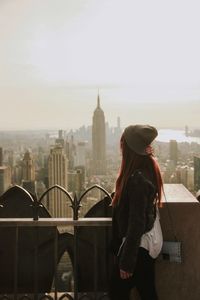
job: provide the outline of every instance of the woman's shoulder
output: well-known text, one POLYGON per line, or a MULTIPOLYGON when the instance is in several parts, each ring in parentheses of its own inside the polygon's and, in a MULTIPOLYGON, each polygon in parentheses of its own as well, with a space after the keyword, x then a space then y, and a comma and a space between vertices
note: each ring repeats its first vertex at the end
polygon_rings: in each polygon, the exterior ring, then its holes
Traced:
POLYGON ((153 188, 151 189, 155 189, 155 184, 152 178, 151 174, 150 174, 144 170, 140 169, 138 169, 133 173, 132 173, 129 179, 129 184, 136 186, 143 186, 143 185, 153 188))

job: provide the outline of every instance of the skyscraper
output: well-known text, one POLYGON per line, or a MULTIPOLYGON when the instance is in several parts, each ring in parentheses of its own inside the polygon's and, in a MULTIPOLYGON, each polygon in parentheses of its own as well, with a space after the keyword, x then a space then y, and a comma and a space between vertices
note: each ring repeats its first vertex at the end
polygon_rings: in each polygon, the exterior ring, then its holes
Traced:
POLYGON ((170 149, 169 150, 170 154, 169 152, 170 156, 170 160, 173 161, 175 167, 177 165, 178 155, 178 145, 176 140, 170 140, 169 147, 170 149))
POLYGON ((11 185, 11 171, 9 166, 0 166, 0 195, 4 193, 11 185))
POLYGON ((119 115, 117 118, 117 127, 120 132, 121 129, 121 123, 119 115))
POLYGON ((0 166, 3 166, 3 150, 1 146, 0 149, 0 166))
POLYGON ((4 193, 11 185, 11 170, 9 166, 4 166, 3 163, 3 150, 0 146, 0 195, 4 193))
POLYGON ((29 151, 27 150, 24 155, 23 161, 22 164, 22 180, 30 181, 34 181, 35 179, 35 169, 33 159, 29 151))
POLYGON ((194 187, 195 191, 198 191, 200 188, 200 156, 194 156, 194 187))
MULTIPOLYGON (((61 145, 57 144, 51 149, 48 161, 48 167, 49 187, 50 187, 57 184, 61 186, 66 189, 67 189, 67 181, 68 161, 66 156, 64 152, 64 148, 61 145)), ((71 208, 70 210, 69 206, 66 212, 66 195, 60 190, 56 188, 49 192, 49 200, 48 207, 51 214, 55 217, 69 217, 71 212, 71 208)))
POLYGON ((95 110, 93 115, 92 132, 92 141, 93 167, 93 174, 98 175, 102 175, 106 174, 106 139, 105 120, 104 113, 100 106, 100 98, 98 93, 97 102, 97 106, 95 110))
POLYGON ((62 145, 63 148, 65 146, 65 142, 63 136, 63 130, 59 130, 58 133, 58 138, 56 140, 56 144, 58 144, 62 145))
POLYGON ((86 142, 78 142, 77 145, 76 150, 75 163, 75 167, 78 166, 86 166, 86 142))
POLYGON ((22 163, 22 186, 28 191, 34 194, 35 192, 35 168, 33 159, 30 152, 27 150, 24 155, 24 157, 22 163))

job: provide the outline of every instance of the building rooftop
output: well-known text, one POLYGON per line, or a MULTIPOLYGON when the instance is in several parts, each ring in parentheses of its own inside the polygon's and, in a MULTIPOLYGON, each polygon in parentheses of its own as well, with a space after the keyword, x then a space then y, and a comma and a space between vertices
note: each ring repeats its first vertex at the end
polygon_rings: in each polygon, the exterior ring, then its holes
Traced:
POLYGON ((5 166, 0 166, 0 171, 3 170, 7 169, 9 167, 5 166))
POLYGON ((165 201, 172 203, 170 202, 187 203, 198 202, 194 195, 182 184, 164 184, 164 189, 166 197, 166 201, 164 197, 163 198, 163 202, 167 202, 165 201))

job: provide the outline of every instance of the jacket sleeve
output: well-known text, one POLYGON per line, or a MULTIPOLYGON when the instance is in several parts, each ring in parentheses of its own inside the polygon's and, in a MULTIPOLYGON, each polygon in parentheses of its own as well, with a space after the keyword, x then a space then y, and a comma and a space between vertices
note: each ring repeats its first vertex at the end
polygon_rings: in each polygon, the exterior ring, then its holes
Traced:
POLYGON ((121 241, 121 239, 119 237, 118 225, 117 224, 116 212, 115 208, 113 208, 112 213, 112 229, 111 236, 110 249, 112 253, 116 256, 117 256, 117 254, 121 241))
POLYGON ((128 182, 127 187, 127 194, 129 206, 128 221, 128 226, 126 235, 126 239, 119 259, 119 268, 125 271, 129 272, 133 272, 134 270, 139 248, 141 238, 145 230, 146 214, 147 202, 147 198, 145 188, 146 190, 144 181, 140 178, 136 178, 135 179, 133 175, 128 182))

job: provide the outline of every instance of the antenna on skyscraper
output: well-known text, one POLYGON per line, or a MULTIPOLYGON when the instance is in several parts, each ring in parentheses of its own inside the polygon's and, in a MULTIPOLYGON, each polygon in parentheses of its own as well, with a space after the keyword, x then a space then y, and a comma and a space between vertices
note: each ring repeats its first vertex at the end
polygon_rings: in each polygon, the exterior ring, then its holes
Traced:
POLYGON ((100 108, 100 98, 99 93, 99 89, 98 87, 98 91, 97 102, 97 108, 100 108))

